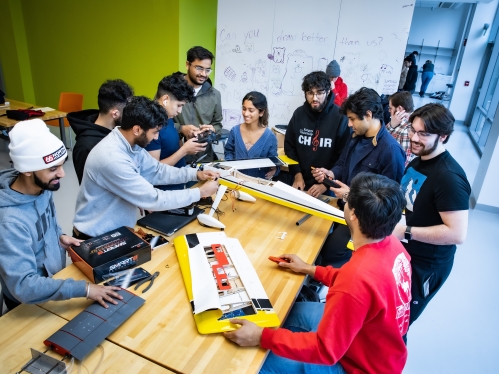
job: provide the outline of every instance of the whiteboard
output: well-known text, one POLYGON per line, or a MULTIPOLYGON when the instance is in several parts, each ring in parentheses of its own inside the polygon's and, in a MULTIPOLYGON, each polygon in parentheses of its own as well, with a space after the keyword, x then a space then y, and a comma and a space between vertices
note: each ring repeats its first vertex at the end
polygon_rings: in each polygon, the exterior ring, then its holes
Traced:
POLYGON ((415 0, 330 0, 322 2, 313 2, 301 0, 254 0, 250 2, 239 0, 218 0, 215 87, 221 92, 224 128, 229 129, 242 122, 241 109, 242 99, 249 91, 259 91, 266 95, 269 107, 269 123, 271 127, 277 124, 288 124, 295 109, 304 103, 305 99, 301 86, 303 76, 317 70, 325 71, 327 64, 334 59, 340 64, 342 77, 347 85, 350 94, 364 86, 375 89, 379 94, 391 94, 397 91, 399 79, 415 3, 415 0))

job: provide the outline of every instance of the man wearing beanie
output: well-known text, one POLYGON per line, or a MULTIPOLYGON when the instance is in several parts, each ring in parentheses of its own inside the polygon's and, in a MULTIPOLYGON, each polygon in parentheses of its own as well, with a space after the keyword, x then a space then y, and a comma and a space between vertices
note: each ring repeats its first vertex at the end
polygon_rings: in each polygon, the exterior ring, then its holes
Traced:
POLYGON ((199 171, 190 167, 176 168, 160 162, 152 157, 144 148, 153 140, 158 138, 159 131, 168 118, 168 114, 160 104, 143 96, 131 98, 124 108, 121 126, 117 126, 113 131, 93 148, 87 159, 81 186, 77 197, 73 236, 86 240, 122 226, 134 227, 136 220, 137 208, 153 211, 159 211, 183 207, 199 201, 201 197, 212 196, 218 190, 218 182, 212 180, 207 182, 200 187, 173 191, 163 191, 153 186, 184 183, 201 180, 216 179, 219 174, 209 171, 199 171))
POLYGON ((328 65, 326 69, 326 73, 329 77, 331 82, 331 89, 335 96, 334 104, 341 106, 348 96, 348 92, 347 85, 345 84, 340 76, 341 72, 340 67, 336 60, 332 60, 328 65))
POLYGON ((94 285, 83 281, 52 279, 51 276, 63 269, 66 263, 65 250, 71 245, 79 246, 79 241, 63 234, 57 222, 52 193, 60 188, 60 179, 64 177, 63 165, 67 157, 67 151, 62 142, 50 132, 45 123, 39 119, 19 122, 11 131, 9 149, 14 168, 0 171, 0 230, 2 234, 0 238, 0 281, 6 305, 10 311, 21 303, 40 303, 52 300, 64 300, 76 297, 86 297, 100 302, 103 306, 107 307, 105 300, 117 304, 111 297, 122 298, 114 291, 120 288, 94 285))

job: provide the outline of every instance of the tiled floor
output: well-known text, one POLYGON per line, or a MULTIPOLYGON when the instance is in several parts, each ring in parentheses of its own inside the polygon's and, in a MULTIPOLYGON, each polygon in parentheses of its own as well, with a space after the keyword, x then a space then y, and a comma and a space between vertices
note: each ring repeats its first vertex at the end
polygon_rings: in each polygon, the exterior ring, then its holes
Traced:
MULTIPOLYGON (((495 244, 495 234, 499 227, 499 216, 479 211, 470 211, 468 236, 465 244, 458 247, 454 268, 447 282, 412 327, 408 335, 409 358, 404 373, 408 374, 433 373, 499 373, 499 342, 495 335, 499 329, 499 321, 496 308, 499 308, 499 272, 496 267, 499 263, 499 245, 495 244)), ((66 176, 61 182, 61 189, 54 196, 59 222, 65 232, 70 234, 78 185, 70 155, 65 168, 66 176)), ((462 129, 457 129, 446 146, 465 170, 472 184, 480 160, 466 132, 462 129)), ((10 167, 7 144, 0 139, 0 169, 10 167)), ((416 106, 420 106, 430 100, 414 96, 416 106)))

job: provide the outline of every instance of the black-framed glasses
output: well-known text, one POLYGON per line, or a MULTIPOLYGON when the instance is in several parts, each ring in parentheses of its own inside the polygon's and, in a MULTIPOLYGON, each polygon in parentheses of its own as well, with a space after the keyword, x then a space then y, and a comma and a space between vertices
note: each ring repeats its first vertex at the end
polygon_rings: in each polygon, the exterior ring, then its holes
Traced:
POLYGON ((316 92, 312 91, 308 91, 306 92, 306 96, 312 98, 315 96, 317 96, 317 98, 322 98, 326 95, 326 91, 323 90, 321 91, 316 92))
POLYGON ((426 138, 427 138, 434 134, 428 132, 422 131, 416 131, 411 124, 409 127, 409 133, 416 134, 419 136, 417 137, 426 138))
POLYGON ((194 67, 196 71, 201 73, 202 72, 204 71, 207 75, 209 75, 211 74, 213 70, 210 68, 205 68, 201 66, 197 65, 195 65, 189 64, 194 67))
POLYGON ((343 202, 346 203, 348 202, 348 197, 349 193, 347 192, 343 194, 342 199, 343 202))

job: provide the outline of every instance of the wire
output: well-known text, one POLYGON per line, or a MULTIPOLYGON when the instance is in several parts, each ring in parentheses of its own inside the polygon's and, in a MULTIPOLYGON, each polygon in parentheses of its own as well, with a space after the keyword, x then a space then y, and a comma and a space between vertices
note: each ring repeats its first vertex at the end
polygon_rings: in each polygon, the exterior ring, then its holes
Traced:
POLYGON ((74 361, 75 361, 74 357, 72 357, 69 363, 69 366, 66 366, 66 370, 67 374, 70 374, 74 368, 74 361))
POLYGON ((99 367, 102 363, 104 359, 104 355, 105 355, 104 349, 100 343, 97 347, 101 350, 101 357, 98 363, 93 372, 93 374, 97 374, 98 369, 99 367))

